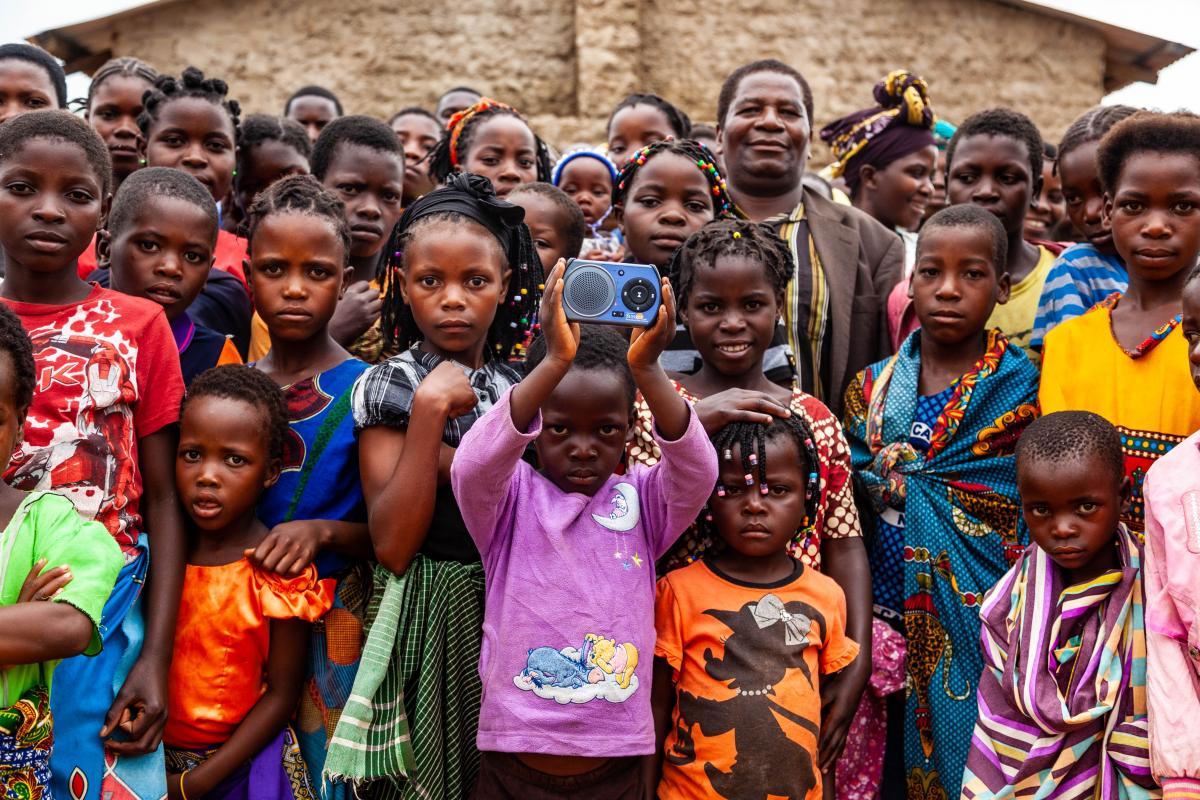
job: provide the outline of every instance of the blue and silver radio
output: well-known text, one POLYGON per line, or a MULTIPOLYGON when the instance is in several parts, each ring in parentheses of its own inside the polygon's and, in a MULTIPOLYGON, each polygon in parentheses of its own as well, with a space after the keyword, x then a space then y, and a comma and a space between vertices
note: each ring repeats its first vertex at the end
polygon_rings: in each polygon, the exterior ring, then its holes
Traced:
POLYGON ((639 327, 648 327, 654 324, 662 301, 660 289, 661 279, 655 266, 651 265, 571 259, 566 265, 562 295, 567 319, 574 322, 639 327))

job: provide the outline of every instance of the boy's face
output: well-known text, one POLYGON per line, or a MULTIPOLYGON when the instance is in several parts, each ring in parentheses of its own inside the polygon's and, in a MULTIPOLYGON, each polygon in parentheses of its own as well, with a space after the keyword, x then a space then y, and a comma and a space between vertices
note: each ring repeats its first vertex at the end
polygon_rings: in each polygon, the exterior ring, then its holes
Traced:
POLYGON ((550 198, 531 192, 521 192, 509 196, 509 201, 525 209, 525 223, 528 227, 534 244, 543 268, 543 272, 548 275, 560 258, 575 258, 580 254, 566 252, 566 237, 565 228, 569 223, 564 212, 550 198))
POLYGON ((594 496, 615 471, 621 460, 632 424, 632 411, 625 385, 608 370, 571 367, 542 407, 542 434, 534 441, 542 473, 563 492, 594 496))
POLYGON ((18 264, 31 271, 42 273, 58 271, 70 266, 89 245, 107 209, 108 199, 102 195, 102 184, 82 149, 75 145, 45 138, 34 138, 27 141, 0 163, 0 243, 10 264, 18 264))
POLYGON ((639 261, 653 264, 661 269, 667 265, 675 252, 690 236, 714 218, 713 200, 708 180, 694 162, 673 152, 660 152, 646 162, 635 175, 622 204, 617 207, 618 218, 623 227, 630 252, 639 261))
POLYGON ((1070 150, 1058 160, 1058 166, 1067 216, 1075 230, 1098 250, 1108 255, 1115 255, 1111 229, 1104 213, 1105 200, 1103 187, 1100 180, 1097 161, 1098 141, 1091 141, 1070 150))
POLYGON ((1192 378, 1197 390, 1200 390, 1200 280, 1192 280, 1185 287, 1182 297, 1182 330, 1188 344, 1189 365, 1192 378))
POLYGON ((357 144, 343 143, 336 146, 322 182, 324 186, 334 192, 344 203, 346 219, 351 231, 351 258, 360 259, 375 256, 386 243, 402 212, 403 181, 405 166, 402 156, 396 153, 381 151, 357 144))
POLYGON ((280 460, 269 458, 266 426, 262 410, 244 401, 220 397, 204 396, 189 402, 180 421, 180 432, 175 469, 176 488, 182 507, 200 530, 222 530, 254 513, 257 501, 263 492, 277 481, 280 473, 280 460))
POLYGON ((235 132, 231 118, 224 108, 204 98, 185 96, 166 103, 149 131, 146 147, 147 166, 160 166, 179 169, 190 174, 204 184, 216 202, 223 202, 228 195, 232 184, 232 174, 236 164, 235 132))
POLYGON ((727 545, 740 554, 751 557, 764 557, 783 552, 803 523, 806 511, 805 500, 807 477, 801 468, 802 458, 795 441, 791 436, 776 436, 765 444, 766 484, 769 492, 762 494, 756 467, 752 473, 755 484, 746 486, 740 445, 731 449, 732 459, 720 461, 718 479, 723 490, 714 491, 709 502, 713 524, 719 536, 727 545))
POLYGON ((976 337, 983 331, 996 304, 1006 302, 1009 294, 1009 277, 1007 273, 997 275, 991 236, 987 230, 974 226, 939 226, 922 230, 918 246, 917 259, 909 287, 909 297, 913 300, 923 333, 942 345, 954 345, 976 337))
POLYGON ((321 334, 332 317, 347 282, 346 256, 341 238, 328 220, 300 212, 269 214, 256 228, 251 245, 247 273, 257 311, 269 329, 272 340, 306 341, 321 334))
POLYGON ((1023 514, 1034 542, 1064 571, 1069 585, 1090 580, 1117 566, 1117 552, 1114 545, 1114 537, 1121 513, 1130 500, 1129 478, 1113 475, 1111 466, 1091 455, 1052 462, 1032 458, 1019 463, 1017 476, 1023 514))
POLYGON ((1131 275, 1150 281, 1167 280, 1194 266, 1200 249, 1200 154, 1141 152, 1130 154, 1122 167, 1112 197, 1106 197, 1105 214, 1111 226, 1114 244, 1131 275))
POLYGON ((98 265, 110 267, 112 288, 122 293, 151 300, 162 306, 169 320, 174 320, 188 308, 202 290, 212 265, 216 231, 215 221, 203 210, 181 197, 152 196, 146 198, 137 211, 116 234, 102 233, 98 246, 98 265))
POLYGON ((1025 143, 1009 136, 981 135, 964 137, 957 145, 949 168, 947 191, 949 204, 972 203, 985 209, 999 218, 1009 236, 1022 234, 1025 218, 1032 199, 1040 188, 1041 177, 1032 175, 1029 154, 1025 143))
POLYGON ((583 156, 572 159, 562 171, 560 178, 560 188, 573 199, 580 208, 588 225, 595 225, 611 207, 612 188, 613 184, 611 173, 606 165, 594 158, 583 156))
POLYGON ((443 96, 439 102, 435 114, 441 121, 444 126, 448 125, 451 118, 457 113, 470 107, 482 98, 479 94, 469 91, 454 91, 443 96))

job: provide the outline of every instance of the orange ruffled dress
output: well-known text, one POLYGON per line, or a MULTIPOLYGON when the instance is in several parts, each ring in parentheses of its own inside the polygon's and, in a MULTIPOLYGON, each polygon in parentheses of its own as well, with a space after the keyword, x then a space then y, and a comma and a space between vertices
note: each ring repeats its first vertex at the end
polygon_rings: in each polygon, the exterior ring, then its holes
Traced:
POLYGON ((289 579, 258 569, 244 559, 221 566, 187 565, 175 637, 175 646, 169 681, 169 714, 163 740, 172 748, 202 749, 225 743, 265 692, 265 668, 268 660, 271 619, 301 619, 312 622, 323 616, 332 606, 335 580, 319 580, 312 564, 299 577, 289 579))

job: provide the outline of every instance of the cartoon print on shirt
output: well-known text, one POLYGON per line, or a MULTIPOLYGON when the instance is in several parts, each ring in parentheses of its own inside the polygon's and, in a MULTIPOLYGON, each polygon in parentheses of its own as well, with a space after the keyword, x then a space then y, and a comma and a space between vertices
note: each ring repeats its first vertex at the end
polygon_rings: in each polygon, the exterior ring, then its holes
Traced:
POLYGON ((676 741, 665 758, 674 765, 691 764, 696 758, 692 729, 697 725, 704 737, 716 737, 733 730, 736 756, 729 773, 709 762, 703 766, 715 796, 727 798, 805 797, 817 784, 811 752, 789 737, 781 721, 797 726, 819 738, 819 720, 810 720, 777 703, 775 686, 785 679, 788 669, 799 669, 811 687, 816 688, 805 658, 812 634, 819 639, 827 629, 823 614, 803 601, 782 602, 775 594, 767 594, 756 603, 746 603, 739 611, 705 610, 730 629, 721 658, 715 657, 711 649, 705 649, 705 672, 735 692, 734 697, 719 701, 679 691, 676 741), (779 763, 793 764, 793 769, 779 769, 779 763))
POLYGON ((616 703, 623 703, 636 692, 639 682, 635 671, 639 662, 638 650, 631 642, 618 643, 616 639, 593 633, 584 635, 582 648, 568 646, 559 650, 546 646, 529 649, 526 666, 513 680, 515 687, 561 704, 589 702, 597 698, 616 703))
POLYGON ((640 500, 636 489, 631 483, 621 482, 614 487, 616 493, 610 500, 612 510, 607 517, 597 514, 592 514, 593 520, 606 529, 618 532, 628 532, 637 526, 640 520, 640 500))
MULTIPOLYGON (((71 403, 75 405, 75 423, 52 431, 51 445, 37 449, 22 441, 10 462, 9 483, 25 491, 55 488, 56 492, 69 498, 85 518, 106 521, 105 516, 115 520, 120 531, 131 529, 135 524, 128 511, 129 501, 124 490, 133 481, 134 460, 125 443, 125 432, 133 426, 131 404, 137 397, 128 343, 123 333, 116 331, 103 335, 91 325, 109 322, 112 309, 100 308, 68 323, 65 330, 46 328, 31 331, 31 340, 39 370, 37 391, 47 391, 54 383, 83 389, 71 403)), ((26 425, 32 428, 48 428, 50 423, 32 412, 26 425)))

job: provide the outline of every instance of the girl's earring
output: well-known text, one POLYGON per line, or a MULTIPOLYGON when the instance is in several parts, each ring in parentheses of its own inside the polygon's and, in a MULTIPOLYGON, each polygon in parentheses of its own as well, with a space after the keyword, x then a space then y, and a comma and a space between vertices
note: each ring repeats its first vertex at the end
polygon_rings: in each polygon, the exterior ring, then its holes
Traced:
POLYGON ((145 166, 147 165, 147 159, 143 157, 139 159, 139 161, 140 165, 144 167, 145 166))
POLYGON ((236 169, 232 170, 232 177, 236 177, 238 173, 236 169))

